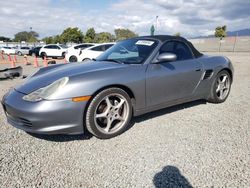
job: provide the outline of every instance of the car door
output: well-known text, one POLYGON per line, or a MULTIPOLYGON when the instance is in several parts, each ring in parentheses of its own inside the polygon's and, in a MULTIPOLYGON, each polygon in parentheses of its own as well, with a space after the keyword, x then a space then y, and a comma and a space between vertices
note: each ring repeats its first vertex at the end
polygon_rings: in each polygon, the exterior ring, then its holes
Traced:
POLYGON ((53 45, 46 45, 48 46, 44 46, 42 50, 42 52, 45 52, 47 56, 51 56, 52 52, 51 54, 52 51, 51 46, 53 45))
POLYGON ((88 53, 88 58, 95 58, 101 54, 102 54, 104 50, 105 50, 104 45, 100 45, 95 47, 94 47, 89 50, 88 53))
POLYGON ((55 56, 60 56, 60 51, 61 53, 60 47, 56 45, 51 45, 50 48, 49 52, 50 50, 50 56, 57 57, 55 56))
POLYGON ((29 47, 22 47, 22 53, 24 54, 28 54, 29 50, 29 47))
POLYGON ((174 53, 177 57, 176 61, 170 62, 166 62, 156 63, 149 64, 146 74, 146 85, 147 105, 152 106, 164 103, 166 103, 181 99, 184 99, 192 96, 201 78, 202 74, 202 67, 201 63, 196 60, 193 55, 189 47, 185 43, 178 41, 169 41, 163 45, 159 51, 159 54, 168 52, 169 53, 174 53))

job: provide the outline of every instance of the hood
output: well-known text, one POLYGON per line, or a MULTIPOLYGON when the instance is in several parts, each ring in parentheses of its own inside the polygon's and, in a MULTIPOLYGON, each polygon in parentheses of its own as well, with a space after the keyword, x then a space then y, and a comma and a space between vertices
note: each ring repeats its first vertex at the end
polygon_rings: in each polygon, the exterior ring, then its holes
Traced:
POLYGON ((90 61, 86 63, 72 63, 61 65, 52 66, 47 68, 42 68, 29 79, 25 81, 22 85, 16 87, 15 89, 20 92, 26 94, 28 94, 38 89, 46 86, 61 78, 66 77, 68 77, 75 76, 89 73, 94 72, 106 70, 115 69, 127 66, 129 65, 124 64, 120 64, 112 62, 102 61, 90 61))

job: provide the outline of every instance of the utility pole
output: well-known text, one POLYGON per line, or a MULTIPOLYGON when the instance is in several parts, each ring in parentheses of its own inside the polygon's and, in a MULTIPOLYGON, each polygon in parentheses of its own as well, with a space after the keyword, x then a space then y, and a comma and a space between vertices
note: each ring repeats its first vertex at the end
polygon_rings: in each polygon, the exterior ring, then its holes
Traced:
POLYGON ((235 50, 235 48, 238 35, 238 32, 237 32, 235 37, 233 49, 233 53, 235 50))

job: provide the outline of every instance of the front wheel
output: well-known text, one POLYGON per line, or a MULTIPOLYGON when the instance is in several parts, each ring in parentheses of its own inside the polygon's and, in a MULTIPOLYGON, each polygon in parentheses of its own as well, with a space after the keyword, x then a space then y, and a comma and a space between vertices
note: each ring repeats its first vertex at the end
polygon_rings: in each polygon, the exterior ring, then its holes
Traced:
POLYGON ((18 54, 20 56, 23 54, 19 51, 18 54))
POLYGON ((42 52, 41 55, 42 58, 47 57, 47 54, 44 52, 42 52))
POLYGON ((102 139, 106 139, 114 137, 124 132, 128 128, 132 115, 132 107, 131 100, 128 94, 124 90, 117 88, 110 88, 102 91, 95 96, 90 103, 86 113, 86 127, 88 131, 97 137, 102 139))
POLYGON ((224 70, 220 72, 219 72, 216 77, 213 83, 211 90, 210 98, 209 101, 213 103, 220 103, 224 102, 227 98, 230 92, 231 86, 231 77, 228 71, 224 70))
POLYGON ((70 62, 77 62, 77 57, 73 55, 74 56, 70 56, 69 61, 70 62))

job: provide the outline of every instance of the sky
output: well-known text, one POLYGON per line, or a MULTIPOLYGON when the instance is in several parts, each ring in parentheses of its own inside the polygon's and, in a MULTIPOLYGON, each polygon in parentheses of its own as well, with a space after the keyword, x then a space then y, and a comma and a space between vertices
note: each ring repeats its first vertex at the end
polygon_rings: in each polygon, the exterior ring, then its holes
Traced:
POLYGON ((22 31, 30 31, 30 27, 34 31, 39 32, 40 38, 61 34, 64 29, 68 27, 77 27, 85 33, 88 28, 94 27, 97 32, 101 32, 106 31, 114 33, 114 29, 121 28, 127 28, 135 32, 140 35, 149 35, 152 24, 157 25, 156 34, 173 34, 180 32, 182 36, 188 37, 201 36, 213 34, 216 26, 227 25, 228 31, 233 31, 250 27, 250 0, 10 0, 0 0, 0 36, 13 38, 16 33, 22 31), (158 18, 156 22, 156 15, 158 18))

